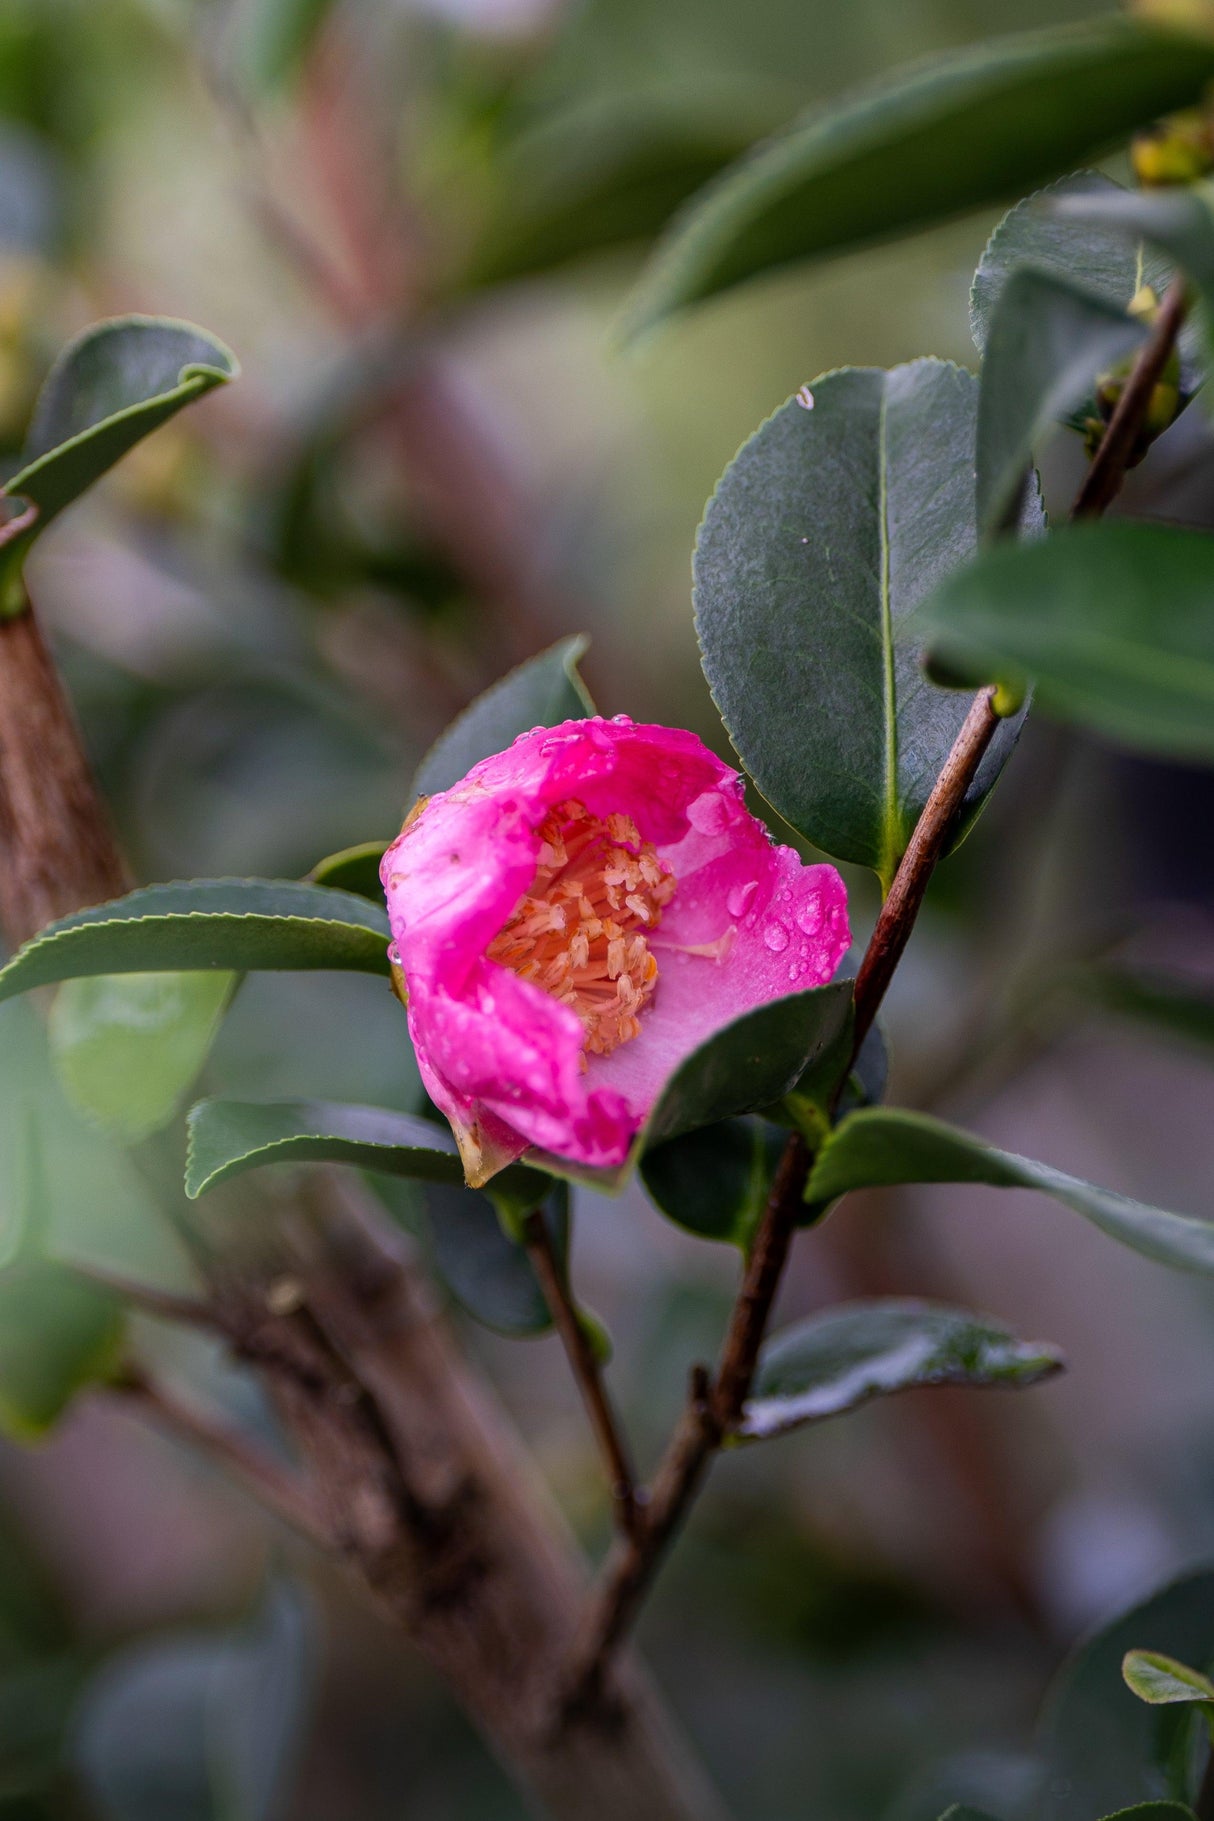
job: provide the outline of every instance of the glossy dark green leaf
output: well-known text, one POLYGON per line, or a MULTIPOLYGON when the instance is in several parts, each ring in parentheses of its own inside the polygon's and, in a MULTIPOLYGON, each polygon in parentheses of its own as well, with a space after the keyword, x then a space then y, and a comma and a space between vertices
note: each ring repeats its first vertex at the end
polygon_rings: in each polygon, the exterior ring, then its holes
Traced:
POLYGON ((1039 184, 1112 144, 1162 113, 1195 101, 1214 72, 1214 46, 1204 40, 1163 32, 1124 18, 1105 17, 1080 25, 1011 37, 932 58, 819 111, 729 169, 678 217, 636 294, 627 322, 635 335, 678 310, 762 273, 935 221, 1039 184))
POLYGON ((1173 267, 1153 249, 1139 247, 1124 231, 1099 220, 1065 218, 1055 204, 1072 198, 1080 207, 1089 199, 1126 196, 1125 188, 1097 171, 1080 171, 1062 179, 1018 203, 998 225, 987 244, 975 273, 970 296, 971 331, 978 350, 984 350, 994 308, 1012 272, 1027 265, 1096 294, 1111 308, 1124 312, 1143 282, 1162 296, 1173 267))
POLYGON ((169 1122, 205 1063, 240 976, 227 972, 197 972, 91 976, 65 981, 56 995, 49 1022, 51 1053, 61 1085, 75 1108, 128 1143, 141 1139, 169 1122))
MULTIPOLYGON (((792 826, 831 856, 872 866, 888 882, 968 709, 963 695, 933 687, 922 674, 917 645, 902 638, 904 618, 975 549, 974 456, 978 385, 971 374, 944 361, 922 360, 892 370, 844 369, 811 384, 812 409, 798 398, 785 405, 745 444, 717 486, 699 534, 695 559, 695 605, 705 673, 735 748, 764 796, 792 826)), ((966 800, 966 824, 990 791, 1015 742, 1016 723, 998 732, 966 800)))
POLYGON ((1123 1678, 1127 1686, 1139 1699, 1150 1705, 1197 1704, 1204 1707, 1214 1702, 1214 1685, 1206 1675, 1163 1653, 1139 1649, 1132 1649, 1127 1652, 1122 1665, 1123 1678))
POLYGON ((979 527, 984 534, 996 532, 1015 520, 1032 454, 1056 423, 1067 420, 1092 394, 1099 375, 1138 347, 1146 337, 1146 327, 1119 307, 1063 278, 1028 265, 1012 272, 1003 286, 990 319, 980 380, 976 453, 976 490, 979 527))
POLYGON ((384 903, 384 892, 379 873, 380 861, 389 843, 385 841, 370 841, 346 848, 326 857, 315 865, 308 876, 312 883, 352 893, 379 905, 384 903))
POLYGON ((1023 1343, 1001 1324, 968 1311, 917 1301, 877 1300, 833 1307, 778 1334, 764 1346, 738 1435, 743 1440, 767 1439, 855 1408, 873 1398, 923 1386, 1019 1387, 1031 1385, 1061 1369, 1064 1359, 1049 1343, 1023 1343))
POLYGON ((827 1139, 813 1167, 806 1193, 811 1204, 822 1205, 854 1189, 913 1183, 980 1183, 998 1187, 1031 1189, 1046 1194, 1087 1218, 1109 1236, 1164 1265, 1207 1273, 1214 1273, 1214 1222, 1165 1211, 1091 1184, 1036 1161, 997 1149, 966 1132, 925 1115, 892 1108, 871 1108, 851 1113, 827 1139))
POLYGON ((691 1131, 779 1101, 814 1059, 834 1042, 851 1009, 852 981, 840 980, 759 1006, 720 1030, 681 1064, 662 1090, 638 1141, 638 1150, 656 1146, 691 1131))
POLYGON ((699 1237, 732 1243, 747 1252, 767 1200, 772 1181, 787 1134, 760 1118, 733 1118, 693 1131, 644 1152, 639 1169, 647 1192, 660 1211, 677 1224, 699 1237))
POLYGON ((284 1583, 274 1588, 251 1626, 228 1632, 204 1631, 140 1641, 110 1657, 87 1688, 74 1727, 71 1757, 100 1821, 268 1821, 284 1812, 282 1804, 303 1742, 316 1650, 315 1629, 308 1606, 284 1583))
POLYGON ((71 342, 55 362, 38 398, 20 469, 6 484, 9 494, 35 503, 39 514, 32 528, 4 551, 4 577, 15 576, 32 539, 139 441, 195 399, 238 375, 237 360, 219 340, 190 324, 162 318, 126 316, 95 324, 71 342))
POLYGON ((1173 1752, 1159 1712, 1138 1700, 1122 1682, 1122 1663, 1128 1650, 1145 1649, 1162 1652, 1189 1663, 1207 1664, 1214 1660, 1214 1572, 1204 1571, 1178 1580, 1094 1635, 1079 1650, 1060 1674, 1045 1709, 1038 1744, 1043 1762, 1042 1798, 1031 1821, 1092 1821, 1093 1816, 1112 1816, 1133 1803, 1190 1802, 1194 1795, 1187 1755, 1173 1752))
POLYGON ((1079 970, 1067 980, 1084 997, 1103 1010, 1145 1023, 1160 1033, 1214 1052, 1214 988, 1206 984, 1123 963, 1110 963, 1079 970))
MULTIPOLYGON (((430 1184, 425 1191, 431 1254, 436 1270, 462 1308, 483 1325, 508 1336, 525 1337, 546 1332, 552 1325, 546 1301, 525 1250, 507 1235, 488 1196, 464 1187, 430 1184)), ((543 1214, 560 1255, 567 1253, 569 1233, 568 1186, 564 1183, 551 1184, 543 1214)))
MULTIPOLYGON (((271 1163, 340 1163, 413 1179, 462 1184, 464 1174, 455 1142, 447 1128, 415 1116, 377 1107, 315 1101, 263 1103, 210 1098, 195 1105, 188 1116, 189 1140, 185 1190, 192 1200, 228 1178, 271 1163)), ((517 1164, 496 1179, 505 1189, 513 1185, 534 1204, 552 1188, 548 1178, 517 1164)))
POLYGON ((481 695, 443 733, 421 763, 412 784, 412 798, 432 795, 459 782, 473 765, 509 746, 519 735, 541 725, 552 725, 593 714, 595 709, 576 670, 577 662, 589 642, 583 637, 562 640, 514 670, 481 695))
POLYGON ((1214 345, 1214 185, 1208 184, 1142 191, 1122 191, 1060 198, 1054 206, 1064 225, 1079 224, 1118 231, 1129 240, 1146 239, 1162 250, 1184 270, 1200 293, 1206 315, 1207 349, 1214 345))
POLYGON ((191 881, 143 888, 123 898, 73 914, 49 926, 29 941, 0 972, 0 1001, 36 987, 85 976, 205 969, 238 970, 294 970, 345 969, 388 975, 386 911, 357 896, 306 883, 235 879, 191 881))
POLYGON ((1207 761, 1214 759, 1214 617, 1209 610, 1214 578, 1214 539, 1207 534, 1149 525, 1112 522, 1062 528, 1041 542, 996 546, 944 583, 922 610, 921 622, 947 663, 972 680, 1032 679, 1037 704, 1048 713, 1158 756, 1207 761))

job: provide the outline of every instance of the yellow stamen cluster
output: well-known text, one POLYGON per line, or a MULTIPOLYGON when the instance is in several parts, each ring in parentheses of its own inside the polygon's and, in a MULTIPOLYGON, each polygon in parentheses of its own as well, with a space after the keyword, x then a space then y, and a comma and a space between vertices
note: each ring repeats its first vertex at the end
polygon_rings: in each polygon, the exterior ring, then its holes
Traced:
POLYGON ((489 957, 573 1008, 583 1023, 585 1052, 606 1055, 640 1034, 639 1014, 654 992, 659 969, 644 934, 656 927, 677 886, 674 876, 658 859, 653 845, 643 841, 632 818, 616 813, 602 820, 571 799, 552 810, 538 831, 542 843, 532 887, 487 951, 489 957))

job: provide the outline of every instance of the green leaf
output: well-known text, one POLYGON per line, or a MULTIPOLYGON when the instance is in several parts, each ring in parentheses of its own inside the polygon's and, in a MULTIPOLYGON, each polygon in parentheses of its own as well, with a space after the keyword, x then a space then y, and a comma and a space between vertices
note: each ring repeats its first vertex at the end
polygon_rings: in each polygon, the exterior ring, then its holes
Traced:
POLYGON ((1118 1810, 1113 1814, 1104 1817, 1102 1821, 1197 1821, 1194 1811, 1184 1804, 1167 1801, 1150 1801, 1118 1810))
POLYGON ((141 1139, 169 1122, 205 1062, 240 976, 222 971, 94 976, 66 981, 57 993, 49 1021, 51 1052, 59 1080, 73 1106, 129 1143, 141 1139))
POLYGON ((940 1816, 940 1821, 992 1821, 992 1817, 984 1812, 964 1804, 954 1804, 940 1816))
POLYGON ((1209 1704, 1214 1701, 1214 1685, 1207 1676, 1162 1653, 1132 1648, 1123 1658, 1122 1671, 1126 1686, 1141 1700, 1152 1705, 1183 1703, 1209 1704))
POLYGON ((905 233, 1042 182, 1120 140, 1158 115, 1196 101, 1214 71, 1214 48, 1208 40, 1158 30, 1125 18, 1106 17, 1085 24, 1014 36, 932 58, 814 114, 728 170, 677 218, 632 301, 627 327, 641 334, 673 313, 760 274, 891 234, 905 233))
POLYGON ((231 60, 244 87, 254 98, 263 99, 289 81, 304 60, 333 7, 333 0, 254 0, 238 9, 231 60))
MULTIPOLYGON (((746 443, 719 483, 700 530, 695 557, 695 608, 706 676, 734 746, 762 793, 784 819, 826 853, 872 867, 888 883, 968 709, 963 697, 929 685, 901 623, 920 601, 970 556, 976 545, 974 458, 978 384, 971 374, 946 362, 922 360, 891 370, 845 369, 812 383, 812 410, 793 399, 746 443)), ((1019 723, 1000 728, 967 797, 963 828, 972 820, 1013 748, 1019 723)))
POLYGON ((315 1626, 309 1608, 292 1587, 282 1583, 272 1589, 251 1625, 227 1632, 199 1630, 175 1637, 146 1639, 119 1651, 104 1664, 84 1694, 71 1741, 75 1767, 102 1821, 230 1821, 268 1821, 284 1812, 284 1799, 302 1748, 316 1654, 315 1626))
POLYGON ((384 901, 384 892, 379 873, 379 863, 389 843, 385 841, 368 841, 339 851, 319 861, 311 870, 309 878, 312 883, 352 893, 381 906, 384 901))
POLYGON ((1131 240, 1145 238, 1161 248, 1186 272, 1200 292, 1206 315, 1207 350, 1214 350, 1214 184, 1209 183, 1139 192, 1123 191, 1060 198, 1054 206, 1065 227, 1077 222, 1114 230, 1131 240))
POLYGON ((1066 527, 1037 542, 996 546, 943 583, 918 616, 945 661, 960 674, 978 681, 1033 679, 1036 704, 1051 714, 1158 756, 1192 760, 1214 760, 1214 618, 1208 609, 1214 577, 1214 540, 1207 534, 1151 525, 1113 522, 1066 527))
MULTIPOLYGON (((185 1189, 191 1200, 237 1174, 272 1163, 342 1163, 412 1179, 462 1184, 463 1172, 455 1142, 447 1128, 409 1114, 376 1107, 317 1101, 260 1103, 210 1098, 199 1103, 188 1114, 189 1140, 185 1189)), ((501 1186, 529 1195, 533 1206, 551 1191, 551 1182, 539 1173, 516 1164, 502 1173, 501 1186)))
POLYGON ((1078 970, 1067 976, 1067 983, 1103 1010, 1140 1021, 1166 1035, 1214 1052, 1214 992, 1209 985, 1122 963, 1111 963, 1078 970))
POLYGON ((969 1311, 916 1301, 880 1300, 836 1306, 776 1335, 761 1351, 753 1388, 738 1432, 740 1440, 767 1439, 850 1410, 876 1397, 923 1386, 948 1385, 1020 1387, 1030 1385, 1061 1370, 1063 1358, 1049 1343, 1022 1343, 1003 1325, 969 1311))
POLYGON ((998 1187, 1035 1189, 1073 1209, 1115 1239, 1162 1264, 1202 1272, 1214 1272, 1214 1222, 1168 1212, 1100 1188, 1041 1163, 996 1148, 967 1133, 928 1116, 898 1109, 872 1108, 851 1113, 827 1139, 813 1167, 805 1195, 812 1205, 823 1205, 854 1189, 914 1183, 981 1183, 998 1187))
POLYGON ((23 1443, 38 1439, 50 1429, 79 1391, 112 1375, 120 1365, 124 1331, 123 1313, 115 1300, 64 1267, 39 1258, 19 1260, 0 1273, 0 1430, 23 1443))
POLYGON ((659 1096, 637 1142, 637 1154, 683 1134, 779 1101, 817 1056, 834 1043, 851 1010, 852 980, 845 979, 769 1002, 750 1011, 717 1032, 679 1065, 659 1096))
POLYGON ((10 497, 28 499, 39 508, 34 525, 4 551, 2 577, 5 584, 17 575, 31 542, 60 513, 143 438, 192 401, 239 374, 237 359, 218 339, 187 323, 164 318, 125 316, 95 324, 68 345, 53 366, 39 396, 20 468, 5 486, 10 497))
POLYGON ((1214 1572, 1204 1571, 1179 1580, 1127 1612, 1085 1643, 1062 1671, 1047 1703, 1038 1739, 1043 1766, 1041 1806, 1033 1821, 1085 1821, 1123 1811, 1128 1803, 1152 1803, 1166 1797, 1182 1803, 1192 1801, 1190 1754, 1171 1749, 1176 1738, 1160 1725, 1162 1715, 1133 1696, 1122 1680, 1122 1664, 1127 1651, 1146 1648, 1190 1662, 1209 1662, 1214 1656, 1214 1572))
MULTIPOLYGON (((436 1271, 461 1307, 481 1324, 510 1337, 526 1337, 547 1332, 552 1324, 548 1307, 525 1250, 508 1237, 488 1196, 465 1187, 431 1184, 425 1191, 431 1254, 436 1271)), ((567 1253, 569 1236, 568 1185, 551 1183, 543 1214, 562 1258, 567 1253)))
POLYGON ((729 1242, 747 1253, 765 1206, 774 1174, 787 1134, 759 1118, 732 1118, 694 1131, 649 1149, 641 1158, 640 1173, 646 1190, 658 1209, 676 1224, 703 1238, 729 1242))
POLYGON ((480 696, 443 733, 422 761, 412 784, 412 798, 430 796, 459 782, 474 765, 508 747, 521 734, 541 725, 548 726, 594 714, 595 710, 575 667, 589 642, 581 636, 562 640, 508 674, 480 696))
POLYGON ((1099 375, 1146 340, 1147 328, 1120 308, 1060 277, 1024 266, 1008 276, 991 317, 981 372, 977 429, 976 484, 978 521, 983 534, 998 531, 1014 520, 1033 451, 1057 422, 1064 421, 1093 393, 1099 375))
POLYGON ((1097 220, 1076 220, 1058 210, 1056 203, 1126 196, 1124 188, 1099 172, 1081 170, 1025 198, 1006 214, 988 241, 975 274, 970 295, 971 332, 979 352, 984 350, 995 306, 1012 272, 1027 265, 1096 294, 1111 308, 1124 312, 1142 284, 1148 284, 1161 296, 1172 274, 1171 264, 1152 252, 1145 253, 1121 230, 1097 220))
POLYGON ((115 901, 75 913, 45 927, 0 970, 0 1001, 40 986, 84 976, 188 970, 292 970, 345 969, 388 975, 386 911, 352 894, 306 883, 234 879, 191 881, 143 888, 115 901))

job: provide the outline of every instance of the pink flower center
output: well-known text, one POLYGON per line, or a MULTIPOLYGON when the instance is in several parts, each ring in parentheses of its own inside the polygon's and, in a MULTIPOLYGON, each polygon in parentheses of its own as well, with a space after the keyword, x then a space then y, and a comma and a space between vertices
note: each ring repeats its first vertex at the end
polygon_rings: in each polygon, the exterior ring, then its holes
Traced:
POLYGON ((488 949, 487 956, 571 1007, 584 1024, 584 1052, 605 1055, 640 1034, 640 1014, 655 990, 659 970, 644 933, 655 928, 676 890, 676 879, 627 815, 612 814, 604 822, 572 799, 555 806, 537 831, 542 843, 533 885, 488 949))

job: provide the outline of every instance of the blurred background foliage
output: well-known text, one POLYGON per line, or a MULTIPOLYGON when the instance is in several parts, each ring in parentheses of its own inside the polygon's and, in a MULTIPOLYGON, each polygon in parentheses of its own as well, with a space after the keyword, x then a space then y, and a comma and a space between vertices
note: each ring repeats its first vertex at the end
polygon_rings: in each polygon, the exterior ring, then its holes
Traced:
MULTIPOLYGON (((452 715, 506 668, 572 630, 592 635, 584 671, 602 709, 688 725, 724 747, 696 660, 687 564, 703 502, 740 441, 800 384, 839 363, 887 365, 928 351, 972 365, 966 294, 989 215, 739 291, 622 357, 611 335, 641 253, 684 194, 799 109, 918 54, 1099 9, 1071 0, 107 0, 0 0, 0 450, 14 462, 37 387, 63 339, 96 316, 133 309, 199 321, 236 348, 245 377, 152 438, 45 541, 29 571, 139 876, 302 875, 327 851, 395 832, 416 761, 452 715)), ((850 1294, 925 1293, 976 1304, 1066 1348, 1070 1375, 1017 1401, 921 1393, 723 1464, 645 1619, 644 1642, 677 1708, 743 1820, 926 1821, 968 1790, 1011 1807, 1042 1689, 1075 1634, 1214 1547, 1214 1300, 1036 1199, 957 1187, 868 1195, 801 1246, 781 1305, 785 1318, 850 1294)), ((422 1665, 219 1477, 94 1397, 36 1450, 0 1452, 0 1818, 289 1817, 289 1821, 506 1821, 517 1800, 422 1665)), ((1075 990, 1074 964, 1110 949, 1214 979, 1210 783, 1032 722, 996 801, 939 885, 888 1007, 897 1099, 974 1119, 992 1139, 1174 1207, 1207 1205, 1209 1086, 1200 1028, 1175 1046, 1075 990)), ((732 1262, 662 1223, 635 1190, 619 1203, 577 1194, 578 1282, 617 1336, 615 1383, 647 1460, 679 1405, 687 1359, 711 1352, 729 1296, 732 1262)), ((239 1097, 329 1096, 410 1108, 418 1087, 399 1010, 377 980, 259 975, 240 988, 209 1065, 208 1086, 239 1097)), ((501 1388, 588 1547, 607 1533, 597 1465, 554 1341, 501 1339, 468 1324, 467 1341, 501 1388)), ((121 1186, 103 1194, 80 1127, 81 1251, 171 1283, 181 1260, 121 1186)), ((1201 522, 1212 493, 1208 431, 1188 413, 1132 479, 1130 504, 1201 522)), ((143 1322, 138 1343, 163 1372, 268 1432, 254 1389, 197 1339, 143 1322)), ((136 1153, 139 1170, 167 1182, 178 1167, 165 1138, 136 1153)), ((1050 455, 1060 498, 1077 470, 1073 447, 1050 455)), ((870 883, 855 876, 857 928, 871 913, 870 883)), ((414 1191, 398 1191, 393 1210, 416 1227, 414 1191)), ((11 1199, 20 1133, 4 1132, 11 1199)))

